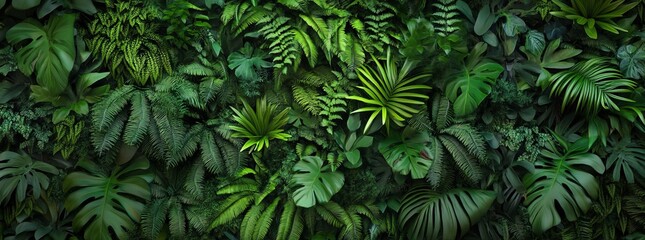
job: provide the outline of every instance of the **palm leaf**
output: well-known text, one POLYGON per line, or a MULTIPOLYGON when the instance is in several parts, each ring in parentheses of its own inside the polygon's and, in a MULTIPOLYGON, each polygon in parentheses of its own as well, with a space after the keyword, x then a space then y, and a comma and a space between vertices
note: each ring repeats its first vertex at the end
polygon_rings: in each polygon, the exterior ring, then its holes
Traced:
POLYGON ((627 94, 632 92, 636 86, 635 82, 631 80, 623 78, 619 70, 614 68, 610 63, 608 59, 596 58, 578 63, 570 69, 556 74, 551 78, 551 96, 555 95, 559 95, 563 96, 562 112, 568 106, 575 106, 575 111, 583 111, 589 114, 596 114, 600 108, 618 111, 620 110, 616 101, 633 102, 633 100, 619 95, 624 93, 627 94))
POLYGON ((399 212, 399 223, 407 232, 408 239, 453 239, 457 238, 457 232, 460 232, 462 236, 487 212, 496 198, 496 194, 490 191, 469 189, 454 189, 444 193, 437 193, 433 191, 426 186, 421 185, 410 189, 403 198, 399 212))

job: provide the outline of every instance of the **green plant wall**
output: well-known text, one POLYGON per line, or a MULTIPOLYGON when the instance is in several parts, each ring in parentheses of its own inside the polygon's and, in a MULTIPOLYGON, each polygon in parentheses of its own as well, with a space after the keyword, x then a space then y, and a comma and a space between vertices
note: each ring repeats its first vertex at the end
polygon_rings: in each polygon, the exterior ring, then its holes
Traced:
POLYGON ((275 0, 0 0, 0 239, 22 239, 493 239, 645 239, 645 1, 637 0, 275 0))

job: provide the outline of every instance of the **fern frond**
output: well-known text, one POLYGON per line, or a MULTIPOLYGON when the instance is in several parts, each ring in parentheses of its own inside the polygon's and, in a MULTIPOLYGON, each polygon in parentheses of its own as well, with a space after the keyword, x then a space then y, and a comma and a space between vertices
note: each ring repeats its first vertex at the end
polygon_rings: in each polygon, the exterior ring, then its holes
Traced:
POLYGON ((186 74, 192 76, 200 76, 204 77, 209 76, 214 76, 215 72, 210 68, 205 66, 200 63, 196 62, 194 62, 187 65, 185 65, 181 66, 178 70, 179 73, 186 74))
POLYGON ((474 156, 481 161, 486 160, 485 142, 483 137, 479 133, 472 125, 468 124, 454 124, 449 127, 442 130, 441 133, 445 133, 451 135, 455 137, 465 146, 468 151, 468 153, 474 156))
POLYGON ((252 203, 254 197, 250 194, 236 194, 227 198, 221 205, 220 212, 210 225, 211 230, 219 226, 230 222, 236 218, 244 212, 252 203))
POLYGON ((444 152, 445 151, 443 145, 437 137, 433 137, 431 141, 431 153, 433 157, 433 163, 430 168, 429 173, 427 176, 429 182, 433 189, 437 189, 443 184, 441 184, 446 175, 446 171, 447 165, 445 161, 444 152))
POLYGON ((338 228, 342 227, 344 225, 344 221, 342 219, 342 215, 346 214, 344 209, 336 203, 332 201, 321 204, 315 205, 315 209, 319 216, 325 221, 331 225, 338 228))
POLYGON ((287 74, 289 66, 298 69, 299 59, 299 52, 297 48, 298 43, 294 37, 295 32, 292 30, 292 26, 287 23, 292 20, 287 17, 277 17, 273 15, 269 15, 259 21, 258 24, 264 24, 264 26, 257 31, 264 36, 270 42, 269 46, 270 52, 274 57, 273 59, 274 67, 282 72, 282 74, 287 74))
POLYGON ((250 240, 257 239, 253 237, 256 230, 258 220, 259 222, 260 217, 266 206, 262 204, 252 206, 246 214, 242 221, 240 228, 240 240, 250 240))
POLYGON ((451 155, 456 165, 462 173, 462 176, 466 178, 470 183, 474 184, 482 180, 482 171, 476 159, 468 153, 468 151, 461 143, 457 138, 450 136, 445 135, 441 135, 439 138, 441 142, 451 155))
POLYGON ((107 152, 113 148, 120 137, 128 115, 124 112, 120 112, 117 116, 113 118, 109 127, 103 131, 96 132, 92 132, 92 143, 100 156, 107 152))
POLYGON ((257 222, 258 226, 257 224, 254 228, 255 230, 254 232, 253 239, 265 239, 266 235, 268 232, 270 228, 273 221, 275 211, 277 206, 280 201, 281 198, 275 198, 273 202, 268 206, 259 218, 257 222))
POLYGON ((171 203, 171 207, 169 213, 169 226, 170 232, 172 237, 176 238, 180 238, 186 235, 185 230, 186 232, 186 217, 184 213, 182 204, 177 200, 171 203))
POLYGON ((301 208, 295 207, 297 208, 295 213, 294 216, 293 222, 290 233, 287 239, 300 239, 302 233, 304 229, 304 221, 301 215, 301 208))
POLYGON ((445 128, 452 124, 453 120, 452 103, 445 97, 437 95, 433 102, 433 106, 437 106, 432 108, 433 113, 432 114, 432 120, 435 124, 436 128, 440 130, 445 128))
POLYGON ((141 92, 133 93, 131 100, 131 113, 126 126, 123 138, 124 142, 129 145, 134 146, 140 143, 143 139, 147 131, 151 116, 149 108, 148 101, 145 95, 141 92))
POLYGON ((214 174, 222 173, 222 166, 224 166, 223 158, 214 136, 211 132, 205 131, 202 136, 200 144, 201 154, 201 158, 204 165, 208 171, 214 174))
POLYGON ((363 239, 362 232, 362 220, 360 216, 357 212, 348 209, 343 216, 343 221, 345 226, 343 228, 340 235, 340 238, 345 239, 363 239))
POLYGON ((204 164, 197 162, 195 162, 191 167, 186 178, 184 185, 184 189, 194 196, 200 196, 202 195, 204 175, 205 175, 204 164))
POLYGON ((316 65, 318 56, 318 51, 316 45, 312 40, 310 36, 304 31, 299 29, 293 29, 291 30, 294 38, 304 53, 308 60, 309 65, 313 68, 316 65))
POLYGON ((435 30, 440 37, 445 37, 459 30, 458 24, 462 21, 459 17, 459 13, 457 9, 456 2, 455 0, 441 0, 432 4, 437 10, 432 14, 433 18, 432 22, 435 26, 435 30))
MULTIPOLYGON (((296 231, 297 231, 295 222, 297 222, 297 219, 302 217, 299 214, 299 210, 295 204, 292 200, 288 200, 283 210, 281 215, 277 234, 276 239, 300 239, 296 238, 288 237, 291 235, 296 231)), ((300 228, 300 233, 302 230, 300 228)), ((299 233, 296 235, 300 235, 299 233)), ((302 223, 299 224, 302 225, 302 223)))
POLYGON ((92 110, 92 121, 95 125, 94 126, 94 131, 101 131, 111 125, 115 117, 125 106, 134 88, 129 85, 128 85, 118 88, 112 91, 111 94, 104 98, 100 101, 95 104, 92 110))
POLYGON ((144 236, 150 239, 154 239, 158 236, 162 229, 166 220, 167 212, 170 204, 167 204, 167 200, 154 200, 152 203, 148 204, 141 216, 142 217, 141 224, 144 236))
POLYGON ((338 38, 340 42, 339 51, 339 56, 340 60, 347 64, 349 71, 355 71, 357 67, 365 63, 365 52, 361 43, 356 38, 351 35, 344 35, 338 38))
POLYGON ((198 212, 196 208, 187 208, 185 212, 186 212, 186 216, 191 227, 195 229, 199 232, 202 233, 206 232, 208 225, 207 221, 209 220, 203 212, 198 212))
POLYGON ((292 92, 294 99, 299 105, 303 107, 303 109, 313 114, 321 112, 320 105, 319 93, 315 90, 311 89, 302 87, 294 84, 292 92))

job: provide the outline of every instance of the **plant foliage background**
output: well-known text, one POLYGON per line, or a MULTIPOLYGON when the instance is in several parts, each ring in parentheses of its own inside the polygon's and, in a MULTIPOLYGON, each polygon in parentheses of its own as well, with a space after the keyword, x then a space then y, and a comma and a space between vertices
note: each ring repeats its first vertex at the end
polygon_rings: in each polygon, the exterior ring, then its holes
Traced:
POLYGON ((645 0, 391 0, 0 0, 0 239, 518 239, 645 239, 645 0))

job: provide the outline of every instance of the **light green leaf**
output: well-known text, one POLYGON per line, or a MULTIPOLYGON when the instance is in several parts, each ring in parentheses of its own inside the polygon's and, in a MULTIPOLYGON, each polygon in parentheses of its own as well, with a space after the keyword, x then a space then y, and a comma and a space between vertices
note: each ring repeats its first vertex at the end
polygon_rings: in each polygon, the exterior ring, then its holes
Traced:
POLYGON ((344 175, 340 172, 331 172, 328 165, 323 167, 323 161, 320 157, 314 156, 304 156, 292 169, 297 173, 292 176, 291 184, 297 186, 296 190, 294 191, 293 198, 297 206, 308 208, 314 206, 318 203, 324 203, 329 201, 333 195, 341 189, 344 183, 344 175))

